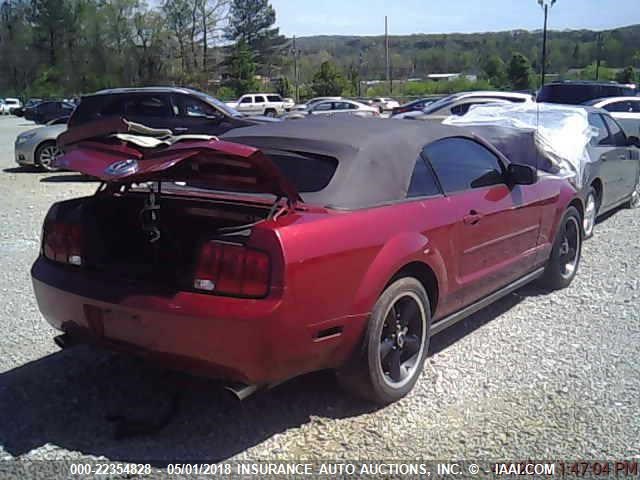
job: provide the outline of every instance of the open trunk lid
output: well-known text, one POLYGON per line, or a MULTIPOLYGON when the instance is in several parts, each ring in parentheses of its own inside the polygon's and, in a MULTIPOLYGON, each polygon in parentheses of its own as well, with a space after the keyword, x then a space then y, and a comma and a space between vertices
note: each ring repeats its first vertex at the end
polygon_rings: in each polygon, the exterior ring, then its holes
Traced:
POLYGON ((154 147, 146 148, 139 145, 145 143, 142 137, 138 143, 134 137, 137 132, 132 132, 132 124, 123 119, 110 119, 96 121, 65 133, 59 139, 59 143, 66 153, 57 159, 57 167, 82 173, 110 183, 138 183, 150 181, 162 181, 183 182, 201 188, 247 193, 264 193, 287 198, 292 205, 301 200, 296 189, 268 157, 259 149, 245 145, 219 140, 214 137, 206 139, 198 138, 162 136, 165 132, 148 130, 154 147))

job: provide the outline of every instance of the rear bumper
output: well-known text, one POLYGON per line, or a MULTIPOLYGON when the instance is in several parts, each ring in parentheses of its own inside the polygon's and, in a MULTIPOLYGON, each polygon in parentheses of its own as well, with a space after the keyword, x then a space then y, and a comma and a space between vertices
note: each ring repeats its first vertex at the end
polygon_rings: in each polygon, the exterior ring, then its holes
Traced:
POLYGON ((189 292, 176 292, 153 287, 108 281, 94 273, 58 265, 40 257, 32 267, 33 285, 39 308, 46 319, 54 328, 66 332, 82 342, 98 344, 110 349, 149 357, 169 367, 215 378, 252 384, 275 383, 310 371, 338 366, 345 358, 349 347, 340 336, 318 342, 313 336, 314 329, 306 325, 303 318, 295 318, 281 299, 250 300, 229 298, 189 292))

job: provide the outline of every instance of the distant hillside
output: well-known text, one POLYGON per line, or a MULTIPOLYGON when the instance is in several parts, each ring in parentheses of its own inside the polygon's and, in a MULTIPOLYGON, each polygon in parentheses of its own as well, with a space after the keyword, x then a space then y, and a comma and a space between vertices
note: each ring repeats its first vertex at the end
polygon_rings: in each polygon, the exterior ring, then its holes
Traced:
MULTIPOLYGON (((467 34, 420 34, 401 36, 390 36, 392 72, 394 78, 423 77, 430 73, 464 72, 480 74, 487 59, 496 54, 507 63, 515 51, 521 53, 529 58, 535 70, 539 70, 542 32, 517 30, 504 32, 467 34)), ((332 60, 344 68, 356 65, 364 79, 384 78, 384 36, 367 37, 349 36, 314 36, 297 38, 297 45, 301 52, 301 80, 307 82, 322 61, 332 60)), ((563 74, 572 69, 583 68, 596 61, 598 48, 598 32, 587 30, 550 31, 548 44, 549 62, 548 71, 563 74)), ((640 66, 640 24, 601 32, 601 57, 603 64, 611 67, 640 66)))

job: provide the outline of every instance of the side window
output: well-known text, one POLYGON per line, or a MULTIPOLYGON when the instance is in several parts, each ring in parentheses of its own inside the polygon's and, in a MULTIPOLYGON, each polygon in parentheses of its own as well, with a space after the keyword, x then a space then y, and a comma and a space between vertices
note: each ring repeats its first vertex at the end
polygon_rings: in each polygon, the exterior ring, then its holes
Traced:
POLYGON ((640 113, 640 100, 635 100, 630 102, 631 106, 631 112, 636 113, 640 113))
POLYGON ((183 95, 180 99, 181 106, 180 111, 180 116, 193 117, 219 117, 220 115, 218 111, 213 107, 197 99, 191 98, 183 95))
POLYGON ((624 113, 632 111, 630 102, 622 101, 618 102, 614 102, 604 106, 604 109, 610 112, 624 112, 624 113))
POLYGON ((265 103, 265 98, 262 96, 255 96, 255 103, 265 103))
POLYGON ((282 98, 280 96, 276 95, 268 95, 267 98, 269 102, 282 102, 282 98))
POLYGON ((411 198, 427 196, 439 195, 440 191, 436 180, 432 170, 421 156, 419 156, 416 162, 412 176, 407 194, 407 198, 411 198))
POLYGON ((601 116, 597 114, 591 113, 589 115, 589 124, 598 130, 598 135, 591 140, 591 144, 595 146, 604 145, 610 145, 609 137, 609 133, 603 120, 601 116))
POLYGON ((611 140, 613 145, 623 147, 627 145, 627 141, 626 136, 624 132, 615 120, 607 116, 603 116, 604 119, 609 129, 610 135, 611 140))
POLYGON ((316 105, 313 109, 313 110, 318 111, 328 111, 332 109, 332 103, 330 102, 325 102, 317 104, 316 105))
MULTIPOLYGON (((102 108, 98 112, 96 117, 100 117, 115 116, 124 115, 124 111, 126 100, 124 96, 119 95, 108 99, 112 101, 103 103, 102 108)), ((88 109, 82 109, 83 113, 88 109)), ((99 102, 99 99, 94 101, 99 102)))
POLYGON ((445 193, 452 193, 475 188, 479 188, 504 183, 503 168, 498 158, 489 150, 477 142, 463 138, 449 138, 434 142, 424 149, 424 154, 430 162, 445 193))
POLYGON ((169 100, 168 96, 152 95, 141 95, 139 96, 135 96, 125 104, 125 115, 130 115, 148 117, 172 117, 174 112, 169 100))
POLYGON ((242 104, 249 104, 253 103, 253 98, 249 96, 250 97, 243 97, 240 102, 242 104))
POLYGON ((462 103, 451 108, 451 114, 458 116, 462 116, 465 115, 473 104, 471 103, 462 103))
POLYGON ((335 102, 334 105, 334 109, 337 110, 347 110, 351 108, 351 104, 350 104, 346 102, 335 102))

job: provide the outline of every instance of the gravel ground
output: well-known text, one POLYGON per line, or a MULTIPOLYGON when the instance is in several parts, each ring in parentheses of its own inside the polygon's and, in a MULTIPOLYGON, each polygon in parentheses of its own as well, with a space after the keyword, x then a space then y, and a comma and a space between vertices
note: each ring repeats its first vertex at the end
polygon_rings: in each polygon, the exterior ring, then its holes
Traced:
POLYGON ((13 142, 17 133, 32 127, 31 123, 10 117, 0 117, 0 326, 0 459, 78 458, 99 457, 119 461, 167 463, 176 460, 217 461, 231 459, 381 459, 630 458, 640 458, 640 282, 637 275, 640 262, 640 211, 620 210, 598 225, 595 237, 586 244, 579 275, 570 289, 550 295, 528 286, 434 338, 424 373, 411 396, 381 410, 344 396, 329 373, 309 375, 253 397, 241 404, 228 399, 214 383, 165 372, 136 360, 80 347, 62 352, 51 342, 55 333, 40 316, 32 292, 28 269, 37 254, 41 221, 53 201, 91 193, 96 185, 70 173, 35 173, 13 168, 13 142), (184 391, 175 416, 165 428, 151 435, 118 439, 107 414, 156 418, 164 412, 176 387, 184 391))

